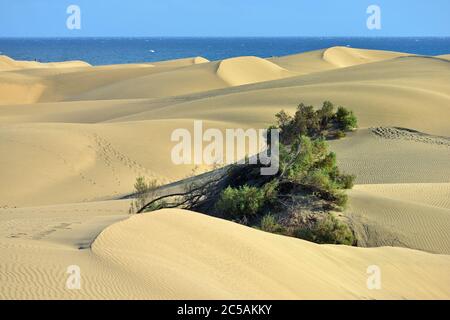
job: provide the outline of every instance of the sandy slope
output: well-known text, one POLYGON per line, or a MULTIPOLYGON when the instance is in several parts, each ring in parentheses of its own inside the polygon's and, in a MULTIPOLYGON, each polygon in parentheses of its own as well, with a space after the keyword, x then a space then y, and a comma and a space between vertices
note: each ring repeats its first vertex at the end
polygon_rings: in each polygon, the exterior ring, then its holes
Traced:
POLYGON ((57 69, 65 68, 86 67, 91 65, 87 63, 82 61, 71 61, 51 63, 43 63, 32 61, 21 61, 15 60, 3 55, 0 55, 0 71, 6 71, 19 69, 42 68, 59 68, 57 69))
POLYGON ((354 222, 360 245, 372 247, 382 245, 408 247, 435 253, 450 254, 449 223, 450 144, 450 65, 446 57, 420 57, 397 53, 337 47, 297 55, 267 59, 243 57, 211 62, 199 57, 164 62, 94 67, 79 62, 44 64, 14 61, 0 56, 0 207, 8 207, 0 211, 0 298, 29 297, 220 298, 448 298, 449 257, 402 249, 385 248, 375 249, 320 246, 263 233, 230 223, 195 214, 165 212, 114 223, 126 217, 129 201, 84 202, 115 199, 129 193, 137 176, 155 177, 162 182, 175 181, 189 174, 194 166, 174 166, 170 159, 172 130, 179 128, 191 129, 194 118, 205 120, 205 128, 264 128, 274 121, 274 114, 283 108, 292 112, 300 101, 320 105, 324 99, 345 105, 357 113, 361 129, 344 139, 331 143, 343 170, 357 175, 357 185, 350 193, 350 204, 346 213, 354 222), (70 264, 81 264, 85 281, 84 290, 77 292, 64 290, 65 268, 70 264), (371 263, 382 266, 385 291, 368 291, 365 287, 366 269, 371 263), (427 134, 398 131, 394 126, 418 130, 427 134), (90 250, 87 245, 108 225, 112 225, 102 233, 90 250), (181 262, 188 263, 189 271, 180 267, 181 262))
POLYGON ((450 254, 450 237, 448 233, 450 226, 450 209, 449 205, 450 193, 450 164, 450 139, 393 129, 378 128, 361 130, 342 140, 331 142, 332 148, 339 156, 339 166, 345 171, 356 175, 358 185, 349 193, 350 205, 347 211, 358 231, 359 245, 373 247, 388 245, 401 246, 434 252, 450 254))
POLYGON ((295 71, 300 73, 305 74, 329 70, 339 68, 374 62, 391 59, 398 57, 408 55, 402 53, 385 51, 371 50, 356 49, 345 47, 334 47, 330 48, 282 57, 276 57, 267 59, 289 70, 295 71))
MULTIPOLYGON (((91 249, 79 245, 80 241, 75 238, 61 238, 62 231, 78 236, 84 241, 97 234, 99 225, 112 220, 122 219, 121 215, 111 215, 108 203, 48 208, 36 208, 8 214, 22 221, 26 212, 53 218, 50 229, 40 233, 32 240, 25 229, 16 226, 17 233, 5 239, 6 230, 1 230, 0 251, 2 258, 0 298, 145 298, 160 299, 213 298, 236 299, 274 298, 279 299, 344 298, 358 299, 450 298, 448 291, 450 257, 397 248, 362 249, 336 246, 322 246, 291 238, 277 236, 199 214, 180 210, 167 210, 133 217, 108 227, 96 238, 91 249), (80 290, 68 290, 65 286, 67 265, 80 265, 82 286, 80 290), (366 285, 367 277, 366 269, 372 264, 381 267, 382 290, 368 290, 366 285), (64 211, 80 209, 75 222, 73 216, 65 216, 64 211)), ((38 223, 36 219, 26 223, 26 227, 38 223)))

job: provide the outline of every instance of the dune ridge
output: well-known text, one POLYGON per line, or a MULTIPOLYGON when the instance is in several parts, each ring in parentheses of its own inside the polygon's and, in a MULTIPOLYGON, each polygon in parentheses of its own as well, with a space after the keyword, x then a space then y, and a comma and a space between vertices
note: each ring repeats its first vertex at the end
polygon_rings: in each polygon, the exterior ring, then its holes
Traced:
POLYGON ((68 68, 81 67, 85 67, 92 66, 88 63, 83 61, 69 61, 61 62, 43 63, 35 61, 21 61, 15 60, 9 57, 4 55, 0 55, 0 71, 9 71, 18 69, 41 68, 68 68))
MULTIPOLYGON (((450 264, 449 255, 434 255, 408 249, 394 248, 361 249, 342 246, 323 246, 296 239, 273 235, 226 221, 183 210, 163 210, 158 212, 136 216, 119 222, 112 222, 123 217, 114 215, 109 217, 110 226, 105 228, 96 238, 90 248, 79 250, 74 245, 80 242, 75 238, 60 239, 64 229, 74 227, 76 223, 63 224, 55 222, 55 231, 41 240, 26 240, 19 233, 16 238, 0 241, 0 249, 4 268, 0 269, 2 283, 1 298, 98 299, 136 298, 159 299, 323 299, 449 299, 447 287, 450 275, 445 270, 450 264), (67 267, 73 264, 79 265, 82 273, 81 290, 70 290, 65 287, 66 277, 64 273, 67 267), (382 290, 368 290, 366 269, 371 265, 378 265, 382 271, 382 290), (23 252, 20 256, 15 255, 17 251, 23 252)), ((75 233, 86 239, 97 232, 95 226, 106 222, 93 219, 87 212, 79 216, 81 223, 75 233)), ((105 207, 106 203, 91 204, 91 214, 105 207)), ((55 207, 51 210, 74 210, 76 207, 55 207)), ((86 205, 78 207, 82 212, 86 205)))
POLYGON ((216 71, 218 76, 231 86, 237 86, 254 83, 280 79, 296 75, 296 74, 285 69, 267 60, 256 57, 240 57, 227 59, 220 62, 216 71))

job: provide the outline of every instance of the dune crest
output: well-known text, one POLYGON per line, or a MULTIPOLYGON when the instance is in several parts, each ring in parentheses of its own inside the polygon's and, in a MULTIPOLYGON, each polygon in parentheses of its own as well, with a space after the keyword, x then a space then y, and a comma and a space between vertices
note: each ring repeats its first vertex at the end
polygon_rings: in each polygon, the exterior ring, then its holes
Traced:
POLYGON ((217 70, 217 75, 231 86, 238 86, 247 84, 267 81, 280 79, 297 75, 267 60, 256 57, 238 57, 222 60, 219 64, 217 70))
POLYGON ((88 63, 83 61, 69 61, 61 62, 43 63, 35 61, 23 61, 15 60, 7 56, 0 55, 0 71, 8 71, 20 69, 39 68, 74 68, 85 67, 92 66, 88 63))
POLYGON ((212 297, 254 299, 274 298, 278 299, 345 298, 380 299, 450 297, 447 286, 450 276, 444 269, 450 267, 450 256, 438 256, 405 249, 384 248, 364 250, 345 246, 323 246, 296 239, 274 235, 215 218, 188 211, 167 209, 156 212, 140 215, 112 225, 104 230, 91 246, 94 254, 128 272, 139 273, 146 283, 159 283, 164 285, 154 287, 154 291, 166 298, 205 298, 212 297), (369 290, 366 285, 367 275, 366 270, 369 265, 378 265, 383 273, 383 290, 369 290), (402 264, 402 270, 397 269, 396 264, 402 264))
POLYGON ((327 49, 323 51, 322 56, 323 60, 331 64, 341 68, 346 67, 362 64, 386 60, 406 55, 395 52, 384 51, 374 50, 370 50, 358 49, 346 47, 333 47, 327 49))

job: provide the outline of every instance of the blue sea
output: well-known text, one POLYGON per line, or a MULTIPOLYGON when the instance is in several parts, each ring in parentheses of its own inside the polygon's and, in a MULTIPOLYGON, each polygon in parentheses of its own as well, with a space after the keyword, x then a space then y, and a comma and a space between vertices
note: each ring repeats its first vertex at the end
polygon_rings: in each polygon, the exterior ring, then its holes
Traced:
POLYGON ((32 38, 0 38, 0 54, 7 55, 17 60, 37 60, 43 62, 50 62, 72 60, 83 60, 95 65, 142 62, 150 62, 197 56, 202 56, 210 60, 216 60, 238 56, 252 55, 262 57, 280 56, 337 46, 345 46, 357 48, 373 49, 397 51, 423 55, 433 55, 450 54, 450 37, 440 38, 361 38, 353 37, 349 38, 341 37, 301 37, 289 38, 281 37, 279 38, 58 38, 32 38))

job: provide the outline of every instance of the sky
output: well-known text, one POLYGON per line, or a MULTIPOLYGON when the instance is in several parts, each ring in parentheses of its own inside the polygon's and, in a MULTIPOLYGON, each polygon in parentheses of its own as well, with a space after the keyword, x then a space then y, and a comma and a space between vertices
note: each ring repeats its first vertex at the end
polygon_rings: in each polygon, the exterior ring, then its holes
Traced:
POLYGON ((32 0, 0 0, 0 37, 137 37, 169 37, 182 36, 187 37, 290 36, 450 36, 450 0, 444 0, 212 0, 32 0), (378 5, 381 10, 381 29, 368 30, 366 23, 369 16, 366 11, 370 5, 378 5), (77 5, 80 9, 80 29, 68 29, 66 22, 70 15, 66 12, 69 5, 77 5))

